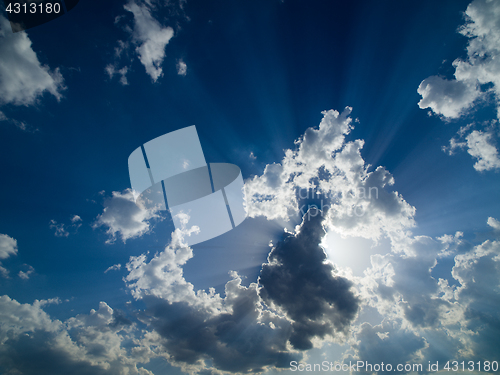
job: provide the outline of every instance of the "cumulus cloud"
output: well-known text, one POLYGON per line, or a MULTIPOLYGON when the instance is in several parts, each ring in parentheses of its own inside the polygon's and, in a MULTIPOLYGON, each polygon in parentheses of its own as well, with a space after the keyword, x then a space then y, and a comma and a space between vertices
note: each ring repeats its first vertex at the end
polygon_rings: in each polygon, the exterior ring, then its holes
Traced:
MULTIPOLYGON (((0 259, 6 259, 13 255, 17 255, 18 249, 17 244, 17 240, 5 234, 0 234, 0 259)), ((0 261, 0 273, 3 278, 9 278, 9 271, 3 266, 0 261)))
POLYGON ((132 33, 134 43, 137 44, 136 51, 142 64, 155 83, 162 74, 162 70, 161 65, 165 56, 165 48, 174 34, 173 28, 163 26, 151 15, 151 11, 147 4, 138 4, 134 1, 131 1, 123 7, 128 11, 133 13, 134 17, 134 27, 132 33))
POLYGON ((21 304, 7 296, 0 296, 0 368, 7 373, 37 374, 114 374, 153 375, 150 371, 141 367, 138 363, 146 363, 153 355, 142 343, 142 337, 131 343, 127 336, 137 328, 120 312, 112 309, 106 303, 100 302, 98 311, 92 310, 89 315, 81 314, 62 322, 49 316, 43 309, 46 304, 61 302, 57 299, 36 301, 32 304, 21 304))
POLYGON ((0 259, 6 259, 12 255, 17 255, 18 249, 17 244, 17 240, 5 234, 0 234, 0 259))
POLYGON ((164 350, 164 356, 173 364, 190 373, 196 373, 209 369, 206 364, 208 360, 217 370, 235 373, 259 372, 273 368, 288 368, 291 360, 302 359, 301 351, 311 348, 313 344, 341 333, 343 339, 356 315, 359 301, 352 291, 350 282, 335 274, 334 266, 326 262, 326 256, 319 244, 325 234, 322 228, 323 217, 318 216, 312 220, 306 220, 272 250, 257 283, 252 283, 247 287, 241 285, 241 277, 232 271, 230 280, 225 287, 225 296, 221 297, 212 288, 208 292, 201 290, 195 291, 193 285, 184 279, 182 267, 193 255, 192 250, 183 244, 182 236, 190 234, 178 229, 166 249, 148 261, 146 254, 136 257, 131 257, 127 267, 129 274, 125 279, 135 298, 143 300, 147 306, 140 318, 142 322, 147 323, 159 337, 158 342, 164 350))
POLYGON ((466 137, 468 150, 466 151, 477 160, 473 167, 478 171, 492 170, 500 168, 500 160, 497 149, 493 142, 494 137, 492 132, 485 132, 474 130, 466 137))
POLYGON ((146 209, 139 199, 136 204, 132 189, 127 189, 122 192, 113 192, 110 198, 105 199, 103 213, 97 217, 93 225, 94 229, 102 226, 107 228, 106 232, 109 237, 106 243, 113 243, 116 239, 118 235, 124 243, 129 239, 136 238, 148 233, 151 228, 150 221, 159 217, 154 209, 146 209))
MULTIPOLYGON (((363 305, 376 308, 383 320, 380 324, 361 323, 354 336, 356 344, 352 347, 353 352, 346 354, 345 359, 361 360, 376 363, 384 362, 393 364, 409 362, 424 363, 438 361, 443 364, 451 358, 463 360, 489 360, 500 347, 498 337, 500 316, 496 307, 500 289, 500 245, 497 241, 487 240, 476 245, 463 240, 461 231, 451 235, 444 235, 435 239, 426 236, 408 237, 398 244, 407 248, 406 252, 395 252, 391 254, 371 256, 372 267, 366 271, 364 278, 355 278, 354 283, 359 289, 363 305), (453 265, 447 276, 441 272, 444 278, 433 276, 433 270, 440 263, 448 264, 451 259, 453 265)), ((497 219, 489 218, 487 223, 494 228, 497 224, 497 219)))
POLYGON ((476 82, 465 82, 454 80, 449 80, 436 76, 431 76, 420 83, 417 91, 422 97, 418 104, 421 109, 431 108, 434 113, 442 115, 449 118, 457 118, 464 114, 466 110, 470 108, 475 100, 479 97, 481 93, 476 86, 476 82))
MULTIPOLYGON (((429 108, 435 113, 446 119, 451 118, 458 118, 469 113, 479 101, 488 102, 488 98, 492 97, 496 107, 498 120, 500 117, 500 40, 498 36, 500 32, 500 2, 488 0, 475 0, 469 4, 465 12, 466 22, 460 29, 460 33, 468 38, 467 56, 465 60, 457 59, 452 63, 455 68, 454 79, 449 80, 436 76, 432 76, 421 82, 417 92, 423 97, 418 104, 421 109, 429 108)), ((466 148, 469 154, 477 160, 473 167, 479 171, 498 169, 500 165, 500 161, 495 143, 499 135, 490 131, 474 130, 467 135, 459 132, 460 137, 464 137, 467 141, 457 144, 455 139, 450 140, 450 148, 452 152, 456 147, 466 148)))
POLYGON ((390 191, 389 187, 395 183, 392 175, 382 166, 370 172, 361 155, 361 150, 364 145, 364 140, 346 141, 346 137, 352 129, 351 108, 346 107, 341 114, 334 110, 324 111, 319 128, 308 128, 303 136, 295 142, 297 149, 287 149, 282 162, 266 165, 263 175, 254 177, 245 182, 249 215, 251 217, 263 216, 270 220, 275 219, 289 220, 305 213, 300 203, 313 196, 329 209, 326 225, 343 236, 361 236, 373 239, 377 239, 384 235, 400 235, 415 225, 414 220, 415 208, 408 204, 398 192, 390 191))
POLYGON ((443 147, 444 151, 452 155, 456 149, 466 149, 469 154, 476 160, 474 167, 479 172, 490 170, 496 170, 500 169, 500 159, 496 144, 496 124, 495 123, 483 130, 469 130, 472 128, 472 124, 466 127, 462 127, 457 134, 457 136, 451 139, 449 143, 449 147, 443 147))
POLYGON ((12 33, 9 21, 4 16, 0 15, 0 103, 7 103, 26 106, 35 104, 38 98, 47 92, 59 100, 63 97, 61 93, 65 88, 63 82, 63 78, 58 68, 52 71, 48 66, 41 64, 31 45, 31 41, 25 32, 12 33))

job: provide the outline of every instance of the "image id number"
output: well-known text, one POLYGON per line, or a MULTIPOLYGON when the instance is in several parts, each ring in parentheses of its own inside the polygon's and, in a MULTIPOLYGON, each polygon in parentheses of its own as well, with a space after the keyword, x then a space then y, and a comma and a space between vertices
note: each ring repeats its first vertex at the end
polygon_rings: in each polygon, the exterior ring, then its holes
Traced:
POLYGON ((6 9, 7 13, 14 13, 16 14, 21 13, 25 13, 25 14, 29 13, 33 14, 37 13, 39 14, 44 13, 48 14, 52 13, 56 13, 56 14, 61 12, 61 5, 58 3, 33 3, 25 4, 27 3, 22 4, 18 3, 9 3, 6 9))

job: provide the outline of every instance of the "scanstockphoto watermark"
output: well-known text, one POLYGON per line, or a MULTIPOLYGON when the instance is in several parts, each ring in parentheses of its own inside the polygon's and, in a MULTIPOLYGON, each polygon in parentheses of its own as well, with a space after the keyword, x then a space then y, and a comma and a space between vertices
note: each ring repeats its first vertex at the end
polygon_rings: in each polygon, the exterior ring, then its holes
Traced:
POLYGON ((435 362, 428 361, 426 364, 418 363, 391 364, 382 362, 378 363, 371 363, 367 361, 361 361, 359 360, 355 362, 349 361, 349 363, 331 362, 326 360, 322 362, 313 364, 294 361, 290 361, 290 371, 295 372, 364 372, 403 372, 407 373, 412 372, 416 373, 429 372, 447 371, 448 372, 463 372, 467 371, 497 372, 499 368, 499 361, 479 361, 475 362, 471 360, 466 360, 458 361, 458 360, 442 362, 437 361, 435 362))
MULTIPOLYGON (((402 372, 422 372, 424 367, 422 364, 412 364, 408 363, 402 364, 384 364, 384 362, 374 364, 366 361, 358 361, 354 362, 350 361, 348 363, 332 362, 324 360, 324 362, 312 364, 293 361, 290 362, 290 370, 293 372, 350 372, 358 372, 362 371, 371 372, 391 372, 395 371, 402 372)), ((429 367, 429 372, 434 370, 429 367)))
POLYGON ((318 203, 312 203, 302 204, 299 208, 299 212, 300 216, 305 217, 309 220, 313 217, 319 215, 323 216, 331 207, 333 205, 341 200, 343 196, 347 196, 348 198, 357 200, 359 204, 353 204, 347 214, 349 216, 361 217, 365 215, 370 200, 379 198, 379 192, 377 187, 371 187, 367 188, 363 187, 358 187, 343 193, 339 192, 334 193, 322 192, 315 189, 299 189, 297 193, 298 196, 302 201, 307 200, 313 200, 318 203))
POLYGON ((339 191, 335 192, 322 191, 315 188, 305 189, 298 189, 297 192, 299 198, 304 200, 309 199, 317 199, 334 200, 338 200, 344 195, 354 198, 365 199, 365 200, 378 199, 379 197, 379 192, 378 187, 357 187, 347 190, 349 191, 343 192, 339 191))

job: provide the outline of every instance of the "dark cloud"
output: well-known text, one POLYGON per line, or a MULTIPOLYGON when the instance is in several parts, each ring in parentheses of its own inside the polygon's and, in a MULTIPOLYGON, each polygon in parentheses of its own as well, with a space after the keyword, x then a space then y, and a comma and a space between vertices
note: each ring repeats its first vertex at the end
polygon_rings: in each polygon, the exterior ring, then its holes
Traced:
POLYGON ((88 360, 79 358, 69 351, 62 347, 57 342, 58 337, 54 333, 38 330, 33 333, 21 336, 16 339, 9 339, 4 344, 4 350, 0 351, 0 373, 4 374, 47 375, 64 375, 68 374, 77 375, 84 375, 117 374, 120 372, 104 370, 102 367, 92 365, 88 360))
POLYGON ((346 331, 355 317, 358 310, 359 301, 351 290, 351 283, 346 279, 334 275, 334 267, 326 261, 326 256, 319 244, 324 234, 321 216, 313 217, 315 212, 309 212, 304 222, 295 235, 289 235, 272 250, 260 276, 259 284, 253 283, 246 287, 241 285, 241 278, 233 272, 233 279, 226 284, 225 296, 217 310, 213 310, 213 301, 196 303, 190 301, 170 302, 163 298, 144 296, 143 300, 148 307, 138 318, 161 336, 161 344, 171 363, 191 372, 206 370, 206 360, 214 369, 236 373, 256 373, 271 368, 289 368, 291 361, 302 359, 301 351, 312 347, 311 339, 346 331), (290 350, 289 343, 296 349, 290 350))
POLYGON ((288 368, 290 361, 301 359, 301 354, 290 353, 286 347, 290 331, 290 325, 286 320, 278 318, 274 319, 274 329, 269 323, 273 320, 260 319, 260 308, 258 302, 258 295, 256 289, 238 286, 238 291, 230 293, 226 300, 232 313, 212 314, 202 309, 191 306, 185 302, 169 303, 165 300, 149 296, 144 299, 148 306, 146 318, 154 330, 160 334, 163 339, 163 345, 173 364, 183 366, 183 364, 204 366, 201 361, 210 360, 215 368, 225 371, 243 373, 262 372, 265 366, 281 368, 288 368))
POLYGON ((293 321, 290 342, 297 349, 304 350, 312 348, 311 338, 316 337, 324 338, 327 334, 333 336, 335 332, 347 330, 356 315, 359 305, 359 300, 351 290, 352 283, 348 280, 335 275, 335 270, 332 264, 326 262, 326 255, 319 243, 325 234, 322 225, 323 218, 320 211, 313 209, 304 216, 303 223, 298 233, 289 235, 272 250, 268 257, 268 263, 264 264, 260 275, 259 282, 262 287, 259 294, 267 304, 283 311, 293 321))

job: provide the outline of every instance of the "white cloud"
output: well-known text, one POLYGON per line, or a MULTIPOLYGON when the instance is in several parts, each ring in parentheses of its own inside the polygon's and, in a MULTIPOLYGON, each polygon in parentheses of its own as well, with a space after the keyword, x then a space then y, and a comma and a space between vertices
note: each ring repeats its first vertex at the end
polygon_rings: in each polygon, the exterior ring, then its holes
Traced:
POLYGON ((492 217, 489 217, 487 221, 487 224, 495 230, 498 231, 500 231, 500 221, 492 217))
POLYGON ((187 72, 187 64, 181 59, 180 58, 177 62, 177 71, 178 75, 186 76, 187 72))
POLYGON ((476 160, 474 167, 479 172, 490 170, 496 170, 500 169, 500 160, 498 151, 496 145, 495 123, 484 130, 470 130, 471 126, 461 128, 457 134, 458 136, 450 140, 450 147, 443 147, 444 152, 448 151, 451 156, 455 149, 466 149, 469 154, 476 160))
POLYGON ((4 268, 0 262, 0 273, 2 276, 2 277, 7 279, 11 277, 9 277, 9 272, 5 267, 4 268))
POLYGON ((160 218, 154 209, 146 209, 139 199, 136 204, 132 189, 127 189, 123 192, 113 192, 110 198, 105 199, 103 213, 98 216, 93 226, 94 229, 101 226, 107 227, 106 233, 110 236, 106 243, 113 243, 118 235, 124 243, 129 239, 136 238, 148 233, 150 229, 150 219, 160 218))
MULTIPOLYGON (((65 227, 65 224, 61 223, 59 223, 55 220, 51 220, 49 226, 51 229, 55 229, 55 236, 58 237, 68 237, 70 233, 69 232, 65 227)), ((79 215, 74 215, 70 218, 71 224, 68 226, 75 231, 72 233, 76 233, 79 228, 81 227, 82 223, 81 224, 82 220, 79 215)))
POLYGON ((80 216, 78 215, 72 215, 74 216, 70 219, 73 224, 76 224, 77 222, 81 222, 82 220, 80 216))
POLYGON ((60 224, 55 221, 56 220, 51 220, 50 223, 49 227, 52 229, 55 229, 55 231, 54 235, 57 237, 67 237, 69 236, 69 232, 64 228, 64 224, 60 223, 60 224))
POLYGON ((27 266, 27 270, 25 271, 19 271, 18 275, 21 279, 25 280, 29 280, 31 274, 35 271, 33 267, 29 265, 24 265, 27 266))
POLYGON ((475 158, 478 159, 474 166, 477 171, 491 170, 500 168, 500 160, 497 148, 492 144, 493 134, 490 132, 485 132, 474 130, 466 137, 468 150, 468 153, 475 158))
POLYGON ((141 367, 140 363, 146 363, 155 356, 154 352, 143 344, 144 340, 131 322, 121 312, 111 309, 106 303, 100 302, 98 310, 91 310, 90 314, 80 314, 63 322, 52 319, 43 309, 44 305, 61 302, 58 298, 48 300, 36 301, 32 304, 22 304, 6 296, 0 296, 0 365, 5 373, 32 375, 43 373, 48 373, 56 375, 71 374, 79 375, 90 374, 102 375, 107 374, 152 375, 152 372, 141 367))
POLYGON ((183 267, 193 255, 192 249, 185 246, 184 236, 193 230, 176 230, 170 244, 160 253, 148 260, 146 254, 130 258, 126 269, 130 272, 125 279, 135 298, 142 299, 146 306, 141 321, 149 325, 153 334, 160 337, 159 351, 174 365, 191 374, 224 371, 231 373, 260 372, 267 368, 288 368, 291 360, 302 358, 300 352, 333 337, 341 341, 349 324, 356 316, 359 301, 351 289, 351 283, 335 274, 333 265, 325 261, 326 256, 319 244, 324 233, 321 223, 323 219, 319 216, 312 220, 304 220, 297 230, 275 246, 263 268, 258 283, 252 283, 247 287, 241 285, 243 279, 235 272, 230 272, 231 279, 225 286, 224 299, 211 288, 208 292, 196 289, 183 277, 183 267))
POLYGON ((107 268, 104 272, 105 273, 110 272, 108 271, 119 270, 121 269, 121 264, 116 264, 114 265, 113 265, 107 268))
POLYGON ((25 32, 12 33, 9 21, 5 17, 0 15, 0 103, 10 103, 16 105, 31 105, 35 104, 37 99, 47 92, 55 96, 58 100, 62 98, 61 92, 65 89, 63 82, 63 78, 57 67, 54 71, 50 71, 49 67, 41 64, 31 45, 31 41, 25 32))
POLYGON ((134 26, 132 30, 133 41, 137 46, 135 50, 138 55, 141 62, 155 83, 162 74, 162 70, 161 66, 165 57, 165 48, 174 34, 172 27, 164 27, 152 16, 149 2, 141 4, 132 0, 123 7, 134 15, 134 26))
POLYGON ((460 33, 469 38, 467 49, 467 56, 465 60, 457 59, 452 63, 455 68, 455 80, 447 80, 434 76, 428 78, 420 84, 418 91, 422 98, 419 104, 420 108, 431 108, 435 113, 452 118, 460 117, 471 105, 473 101, 489 92, 494 93, 497 104, 498 115, 500 119, 500 40, 498 36, 500 32, 500 2, 488 0, 475 0, 469 4, 465 12, 467 23, 460 29, 460 33), (491 84, 489 89, 480 89, 478 85, 491 84))
MULTIPOLYGON (((458 232, 454 235, 445 235, 436 239, 424 236, 408 237, 396 245, 403 246, 408 250, 399 253, 393 249, 393 254, 371 256, 372 267, 365 271, 365 277, 354 278, 354 282, 358 287, 364 303, 378 310, 381 324, 363 324, 354 328, 355 352, 344 357, 370 361, 379 356, 381 361, 389 351, 394 356, 383 361, 392 364, 408 361, 424 363, 446 362, 450 358, 467 358, 475 361, 494 356, 498 350, 500 329, 497 323, 500 319, 496 302, 500 293, 500 242, 487 240, 476 246, 462 239, 463 234, 458 232), (439 272, 444 278, 433 277, 433 269, 444 260, 446 264, 451 260, 455 263, 450 273, 439 272)), ((488 217, 488 223, 492 228, 500 227, 496 219, 488 217)))
MULTIPOLYGON (((17 255, 18 249, 17 244, 17 240, 5 234, 0 234, 0 259, 6 259, 13 255, 17 255)), ((9 272, 0 262, 0 274, 5 278, 9 278, 9 272)))
MULTIPOLYGON (((447 80, 437 76, 432 76, 421 82, 417 91, 422 97, 418 104, 420 108, 430 108, 435 113, 441 115, 445 118, 459 118, 474 109, 474 105, 482 101, 486 103, 491 96, 496 107, 498 120, 500 117, 500 37, 500 21, 500 2, 488 0, 475 0, 470 3, 465 12, 467 22, 460 29, 460 33, 468 38, 467 56, 465 60, 457 59, 452 63, 455 68, 454 80, 447 80)), ((454 139, 450 140, 450 153, 456 148, 467 148, 468 154, 478 159, 473 168, 479 171, 498 169, 500 165, 500 160, 494 143, 498 136, 487 129, 485 131, 475 130, 466 135, 462 130, 458 133, 460 137, 465 137, 466 142, 458 142, 454 139)))
POLYGON ((105 69, 110 78, 111 79, 112 79, 114 75, 119 74, 120 76, 120 83, 123 85, 128 85, 128 81, 126 75, 128 73, 129 67, 125 66, 122 68, 118 70, 111 64, 108 64, 105 69))
POLYGON ((475 81, 469 82, 465 82, 454 80, 447 80, 437 76, 431 76, 420 83, 417 91, 422 97, 418 104, 421 109, 431 108, 433 112, 450 118, 457 118, 464 114, 466 110, 470 108, 475 100, 480 96, 480 92, 476 87, 475 81))
POLYGON ((0 259, 6 259, 12 255, 17 255, 18 249, 17 244, 17 240, 5 234, 0 234, 0 259))
POLYGON ((402 235, 406 230, 414 225, 415 208, 409 205, 399 193, 387 190, 394 182, 392 175, 381 166, 370 173, 361 155, 361 150, 364 144, 362 140, 346 142, 345 137, 352 130, 351 108, 347 107, 342 113, 332 110, 323 112, 324 116, 318 128, 308 128, 303 136, 294 143, 298 146, 295 150, 287 149, 281 163, 267 164, 262 176, 256 176, 245 182, 249 217, 264 216, 269 220, 278 219, 288 220, 306 212, 299 205, 302 198, 310 196, 308 192, 312 189, 313 193, 322 199, 323 207, 329 206, 327 226, 343 236, 361 236, 367 238, 377 239, 384 235, 402 235))
POLYGON ((169 245, 161 253, 157 254, 148 262, 145 254, 138 256, 132 256, 126 266, 129 273, 125 279, 127 285, 131 290, 133 296, 137 299, 150 295, 162 298, 171 302, 178 302, 183 301, 192 304, 204 303, 209 300, 213 302, 217 299, 212 289, 208 295, 203 292, 195 293, 193 285, 184 279, 182 266, 193 257, 193 250, 185 244, 184 237, 189 235, 198 229, 194 227, 188 230, 184 229, 176 229, 172 235, 172 239, 169 245))

